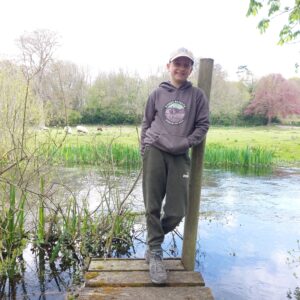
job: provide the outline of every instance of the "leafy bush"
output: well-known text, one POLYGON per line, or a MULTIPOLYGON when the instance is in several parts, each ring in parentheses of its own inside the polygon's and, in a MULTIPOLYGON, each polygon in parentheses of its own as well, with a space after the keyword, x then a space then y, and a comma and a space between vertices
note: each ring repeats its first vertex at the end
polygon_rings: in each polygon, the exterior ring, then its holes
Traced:
POLYGON ((81 116, 80 112, 73 110, 69 113, 68 121, 69 125, 77 125, 81 123, 82 116, 81 116))
POLYGON ((128 125, 139 124, 141 121, 141 116, 136 115, 135 113, 119 111, 120 110, 116 110, 109 108, 104 109, 96 108, 86 108, 82 113, 81 123, 84 124, 103 124, 107 125, 128 124, 128 125))
MULTIPOLYGON (((210 117, 210 121, 212 125, 225 126, 263 126, 268 124, 268 120, 265 116, 261 115, 246 115, 240 113, 240 114, 236 115, 232 114, 233 115, 225 114, 211 114, 210 117)), ((276 118, 272 118, 272 123, 280 123, 279 119, 275 117, 276 118)))
POLYGON ((211 114, 210 116, 210 120, 211 124, 216 125, 227 126, 231 126, 236 125, 237 120, 237 116, 233 115, 223 114, 211 114))

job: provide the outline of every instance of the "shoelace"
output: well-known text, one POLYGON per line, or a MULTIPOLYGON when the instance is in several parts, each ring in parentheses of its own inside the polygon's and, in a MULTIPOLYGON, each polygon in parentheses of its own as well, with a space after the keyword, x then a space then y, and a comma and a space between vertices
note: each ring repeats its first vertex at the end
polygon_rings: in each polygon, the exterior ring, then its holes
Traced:
POLYGON ((154 265, 156 270, 159 271, 165 271, 164 267, 162 263, 162 258, 160 254, 155 254, 154 257, 154 259, 156 263, 154 265))

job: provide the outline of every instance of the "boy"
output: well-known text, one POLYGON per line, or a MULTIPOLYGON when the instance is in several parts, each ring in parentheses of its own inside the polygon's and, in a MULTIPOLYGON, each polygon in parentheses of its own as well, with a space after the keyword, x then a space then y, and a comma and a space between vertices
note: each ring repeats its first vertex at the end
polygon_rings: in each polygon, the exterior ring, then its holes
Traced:
POLYGON ((199 144, 204 138, 209 127, 209 113, 208 102, 202 90, 195 87, 187 80, 192 71, 194 62, 193 54, 185 48, 181 48, 173 52, 167 65, 170 76, 170 81, 161 83, 149 96, 144 115, 141 134, 141 153, 143 157, 143 194, 146 214, 147 234, 147 249, 145 255, 146 261, 149 265, 150 277, 154 284, 164 284, 167 279, 167 273, 162 261, 163 255, 161 245, 164 239, 164 235, 173 230, 181 221, 185 214, 187 206, 190 162, 188 151, 190 147, 199 144), (162 217, 161 210, 164 197, 166 197, 162 217))

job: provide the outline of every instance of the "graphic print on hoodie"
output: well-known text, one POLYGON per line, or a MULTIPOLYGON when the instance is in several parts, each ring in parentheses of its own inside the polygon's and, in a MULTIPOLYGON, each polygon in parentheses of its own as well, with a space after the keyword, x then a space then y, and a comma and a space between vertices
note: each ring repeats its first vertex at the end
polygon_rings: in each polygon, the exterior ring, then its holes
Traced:
POLYGON ((179 88, 174 87, 170 82, 162 82, 159 87, 150 94, 146 107, 142 125, 141 140, 141 153, 143 154, 146 146, 151 145, 159 149, 175 155, 186 153, 191 146, 199 144, 203 139, 209 127, 209 115, 208 102, 202 90, 198 88, 193 87, 191 83, 187 81, 179 88))
POLYGON ((181 124, 184 120, 185 112, 185 105, 183 102, 176 100, 169 102, 165 107, 165 118, 166 122, 170 124, 175 125, 181 124))

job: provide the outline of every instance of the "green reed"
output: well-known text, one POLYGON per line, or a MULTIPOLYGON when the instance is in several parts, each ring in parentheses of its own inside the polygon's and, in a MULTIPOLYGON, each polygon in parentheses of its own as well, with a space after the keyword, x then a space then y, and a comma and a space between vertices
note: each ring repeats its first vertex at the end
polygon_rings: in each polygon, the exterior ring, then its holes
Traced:
MULTIPOLYGON (((109 164, 113 162, 117 167, 134 168, 141 166, 141 159, 139 149, 137 146, 132 146, 120 144, 100 144, 96 145, 88 144, 84 145, 66 145, 64 146, 53 154, 52 162, 56 164, 71 165, 103 165, 105 162, 109 164)), ((253 147, 247 146, 243 148, 225 146, 218 144, 207 144, 205 152, 205 165, 208 167, 221 167, 225 168, 232 167, 239 167, 246 168, 253 167, 257 168, 264 167, 269 167, 274 164, 275 156, 273 151, 259 147, 253 147)), ((49 157, 53 153, 52 150, 48 153, 49 157)))
POLYGON ((37 228, 37 242, 39 245, 44 244, 45 240, 45 213, 44 202, 45 200, 43 196, 45 187, 45 181, 43 177, 41 177, 40 182, 40 192, 38 205, 38 209, 37 228))
POLYGON ((47 156, 51 158, 52 163, 56 164, 71 165, 101 165, 106 162, 108 164, 112 163, 117 167, 124 167, 128 168, 137 167, 140 165, 140 153, 137 147, 115 143, 111 144, 105 144, 101 143, 96 145, 92 144, 68 145, 67 144, 63 146, 59 149, 51 148, 47 149, 47 156))
POLYGON ((106 181, 106 185, 112 185, 111 189, 117 189, 109 194, 102 195, 99 200, 100 204, 93 212, 86 200, 78 201, 74 195, 61 202, 54 201, 45 196, 45 180, 42 176, 40 180, 39 192, 32 196, 38 199, 36 209, 30 209, 35 226, 26 233, 25 226, 25 207, 28 200, 27 195, 19 189, 18 194, 15 185, 10 185, 7 192, 4 187, 0 201, 0 281, 4 283, 6 279, 14 279, 21 275, 22 253, 28 243, 33 242, 35 252, 39 254, 39 259, 42 263, 44 258, 48 258, 51 265, 58 260, 66 266, 85 257, 92 256, 117 255, 128 254, 132 243, 132 229, 135 222, 135 215, 125 204, 125 199, 117 208, 115 204, 122 198, 118 192, 118 188, 106 181))
POLYGON ((205 165, 212 167, 222 167, 226 168, 235 167, 241 167, 246 168, 253 167, 257 168, 262 167, 271 167, 274 163, 274 152, 260 147, 252 147, 246 146, 245 148, 225 147, 221 145, 217 144, 211 144, 206 147, 205 154, 205 165))
POLYGON ((127 209, 124 209, 118 212, 114 211, 109 211, 105 206, 99 206, 97 210, 92 212, 87 203, 78 205, 76 198, 67 201, 64 207, 59 206, 55 214, 51 214, 48 218, 50 223, 50 230, 45 244, 42 246, 46 248, 51 263, 55 262, 59 257, 63 262, 70 262, 76 257, 81 257, 98 256, 102 257, 106 255, 111 256, 116 256, 128 253, 132 243, 132 230, 135 220, 136 215, 127 209))
POLYGON ((9 189, 8 194, 4 193, 2 197, 1 207, 0 222, 0 278, 13 278, 20 273, 19 272, 17 261, 17 258, 21 255, 23 250, 26 245, 26 234, 24 228, 25 219, 24 212, 24 207, 26 200, 26 195, 23 193, 17 197, 15 185, 9 185, 9 189))
MULTIPOLYGON (((78 211, 76 199, 72 197, 66 202, 66 207, 58 206, 56 212, 50 216, 51 230, 47 239, 48 245, 48 249, 50 249, 50 262, 54 262, 58 257, 60 253, 64 258, 72 257, 72 252, 76 252, 75 250, 76 242, 79 238, 81 223, 80 225, 81 218, 82 220, 81 213, 78 211)), ((85 225, 83 222, 82 224, 83 228, 85 225)))

